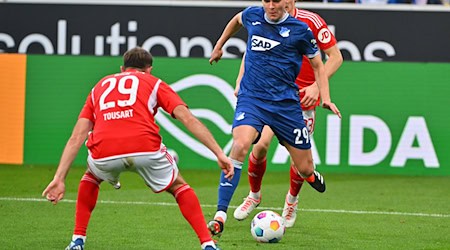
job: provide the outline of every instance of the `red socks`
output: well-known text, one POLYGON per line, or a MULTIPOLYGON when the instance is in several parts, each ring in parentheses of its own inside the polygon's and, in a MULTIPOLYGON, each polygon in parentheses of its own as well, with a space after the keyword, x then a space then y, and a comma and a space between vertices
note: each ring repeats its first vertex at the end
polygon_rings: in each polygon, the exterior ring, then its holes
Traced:
POLYGON ((250 153, 250 155, 248 163, 248 178, 250 186, 252 192, 256 193, 260 191, 263 177, 266 170, 266 158, 260 159, 256 159, 253 154, 254 153, 250 153))
MULTIPOLYGON (((291 164, 290 169, 290 191, 289 191, 292 196, 297 196, 299 193, 305 179, 300 176, 295 166, 291 164)), ((315 176, 313 175, 312 175, 313 177, 315 176)))
POLYGON ((99 184, 102 182, 95 177, 95 176, 88 172, 83 175, 83 176, 80 182, 78 191, 78 195, 76 205, 75 224, 74 235, 81 235, 86 236, 86 232, 87 228, 92 212, 95 208, 98 196, 99 190, 99 184))
POLYGON ((210 234, 209 230, 207 228, 206 223, 198 198, 195 193, 193 189, 187 184, 186 184, 175 190, 174 195, 179 207, 181 212, 185 218, 194 230, 198 237, 201 243, 207 242, 212 240, 210 234))
MULTIPOLYGON (((94 210, 98 197, 100 180, 90 173, 85 173, 80 182, 79 187, 76 207, 75 224, 74 235, 81 235, 85 236, 88 224, 93 210, 94 210)), ((189 223, 196 233, 201 243, 212 241, 209 231, 207 228, 205 220, 200 205, 199 201, 193 189, 189 185, 185 184, 176 190, 174 193, 175 198, 179 206, 181 212, 185 218, 189 223)))

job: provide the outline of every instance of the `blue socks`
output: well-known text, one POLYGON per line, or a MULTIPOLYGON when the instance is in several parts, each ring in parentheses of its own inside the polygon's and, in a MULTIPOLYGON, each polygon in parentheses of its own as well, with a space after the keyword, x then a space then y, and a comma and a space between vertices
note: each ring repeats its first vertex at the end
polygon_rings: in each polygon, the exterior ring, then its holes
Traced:
POLYGON ((227 210, 233 195, 239 183, 243 163, 235 160, 231 159, 232 162, 234 167, 234 176, 231 181, 224 177, 225 176, 223 172, 221 172, 220 183, 219 182, 218 193, 218 199, 217 210, 227 212, 227 210))

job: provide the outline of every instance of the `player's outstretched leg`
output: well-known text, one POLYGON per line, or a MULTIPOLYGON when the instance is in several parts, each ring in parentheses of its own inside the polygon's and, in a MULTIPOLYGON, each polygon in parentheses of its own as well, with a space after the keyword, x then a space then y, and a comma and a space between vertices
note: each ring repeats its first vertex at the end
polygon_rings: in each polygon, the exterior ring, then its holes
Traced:
MULTIPOLYGON (((184 217, 194 230, 201 244, 201 249, 217 249, 215 244, 212 239, 206 226, 206 222, 203 215, 198 198, 194 191, 188 184, 185 183, 167 190, 173 194, 175 198, 181 212, 184 217)), ((178 183, 182 176, 178 176, 177 181, 178 183)))
POLYGON ((245 198, 242 204, 238 206, 234 212, 234 218, 238 220, 242 220, 246 219, 253 210, 260 204, 261 200, 261 185, 262 181, 266 168, 266 158, 264 157, 261 159, 256 159, 252 152, 249 157, 248 176, 250 186, 250 190, 249 195, 245 198))
POLYGON ((75 222, 75 226, 74 231, 71 242, 69 244, 66 248, 66 250, 83 250, 86 238, 86 232, 87 228, 92 212, 95 208, 98 196, 99 191, 99 187, 101 180, 97 179, 92 173, 86 172, 83 176, 79 184, 77 200, 76 205, 75 222))
POLYGON ((218 241, 224 229, 224 225, 226 221, 227 217, 227 210, 231 201, 233 195, 239 183, 243 163, 233 159, 229 159, 232 161, 234 168, 234 177, 230 180, 226 179, 224 174, 222 171, 221 174, 220 181, 218 189, 218 199, 217 210, 213 219, 207 224, 211 234, 216 242, 218 241))

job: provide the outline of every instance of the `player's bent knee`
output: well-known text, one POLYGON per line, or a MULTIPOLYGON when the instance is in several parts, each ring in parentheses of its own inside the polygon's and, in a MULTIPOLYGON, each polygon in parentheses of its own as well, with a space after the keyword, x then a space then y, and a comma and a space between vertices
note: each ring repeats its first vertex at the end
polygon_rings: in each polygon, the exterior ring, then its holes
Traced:
POLYGON ((168 193, 174 194, 175 191, 184 185, 188 184, 187 183, 182 177, 179 173, 177 177, 172 184, 167 190, 168 193))
POLYGON ((307 177, 311 176, 314 172, 314 168, 313 161, 303 160, 300 164, 296 164, 294 165, 296 168, 299 174, 303 177, 307 177))
POLYGON ((269 144, 261 143, 257 143, 259 144, 254 145, 252 151, 253 155, 258 159, 265 157, 267 155, 268 147, 269 149, 269 144))
POLYGON ((314 173, 314 169, 309 170, 308 168, 307 170, 305 170, 299 171, 300 176, 304 178, 306 178, 310 176, 314 173))
POLYGON ((252 144, 243 143, 238 141, 234 141, 233 144, 231 152, 231 157, 234 159, 242 161, 241 159, 245 158, 245 157, 247 154, 251 145, 252 144))

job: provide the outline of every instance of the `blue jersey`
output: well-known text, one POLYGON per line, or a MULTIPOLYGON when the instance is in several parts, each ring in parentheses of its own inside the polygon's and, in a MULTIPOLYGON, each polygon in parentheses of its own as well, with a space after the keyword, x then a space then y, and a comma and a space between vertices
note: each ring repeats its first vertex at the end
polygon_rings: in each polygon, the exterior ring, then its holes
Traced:
POLYGON ((287 14, 286 16, 276 23, 272 22, 265 18, 265 14, 263 7, 248 7, 242 13, 242 22, 248 33, 248 38, 245 59, 245 69, 243 77, 241 81, 238 96, 245 96, 274 101, 279 101, 289 99, 299 100, 298 91, 298 87, 295 80, 301 68, 302 56, 305 55, 311 58, 319 54, 315 39, 310 29, 306 24, 287 14))

